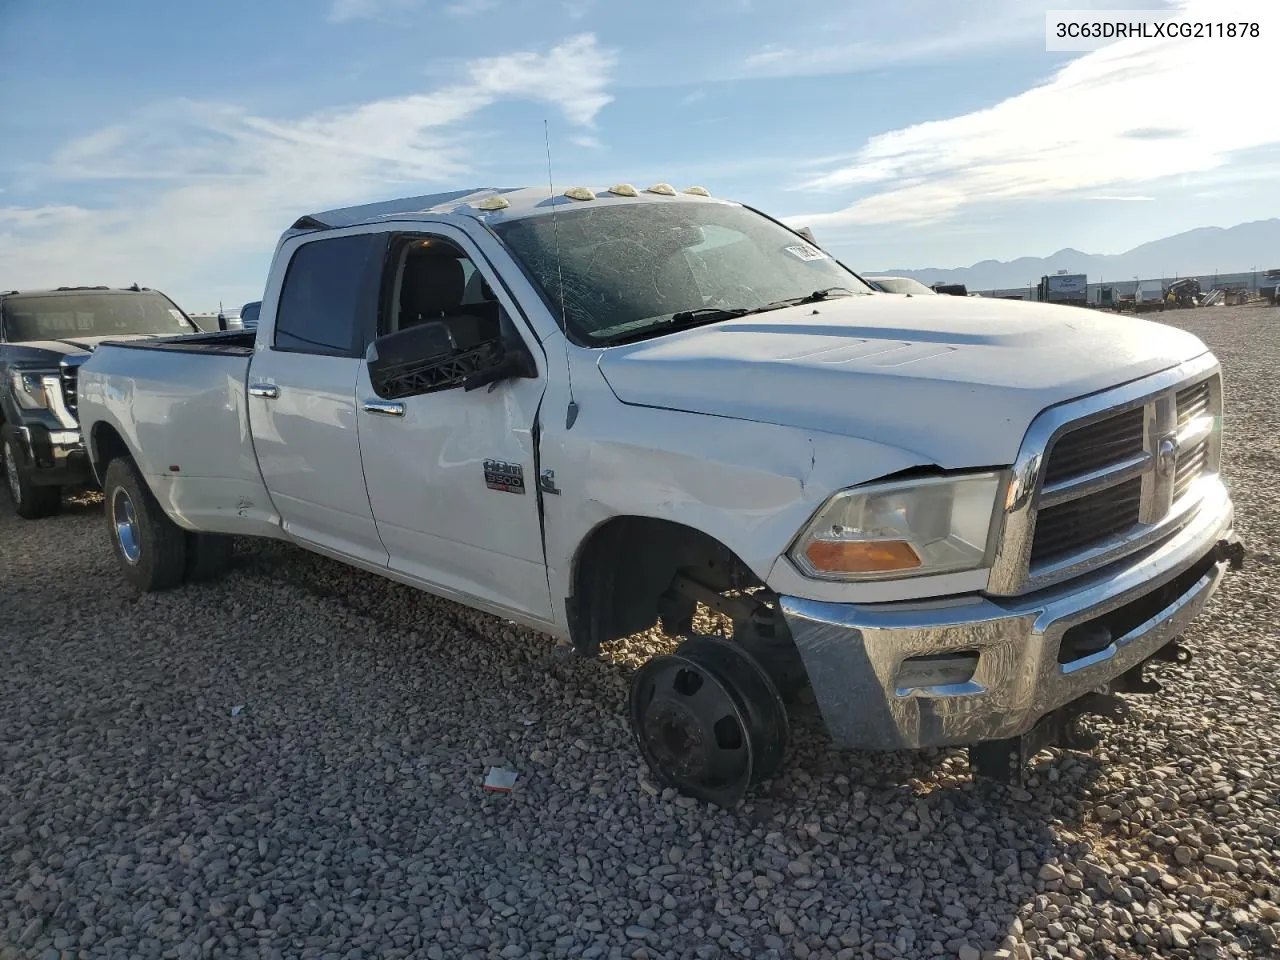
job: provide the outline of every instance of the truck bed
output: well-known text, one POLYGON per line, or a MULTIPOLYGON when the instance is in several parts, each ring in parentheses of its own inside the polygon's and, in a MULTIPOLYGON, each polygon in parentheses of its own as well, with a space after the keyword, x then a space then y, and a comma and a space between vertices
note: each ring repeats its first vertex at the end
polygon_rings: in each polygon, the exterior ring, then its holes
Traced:
POLYGON ((103 343, 79 371, 79 412, 86 439, 98 456, 107 434, 114 432, 125 442, 151 489, 174 521, 190 529, 248 535, 279 535, 276 515, 258 468, 248 417, 246 383, 252 351, 253 332, 219 333, 125 343, 103 343))

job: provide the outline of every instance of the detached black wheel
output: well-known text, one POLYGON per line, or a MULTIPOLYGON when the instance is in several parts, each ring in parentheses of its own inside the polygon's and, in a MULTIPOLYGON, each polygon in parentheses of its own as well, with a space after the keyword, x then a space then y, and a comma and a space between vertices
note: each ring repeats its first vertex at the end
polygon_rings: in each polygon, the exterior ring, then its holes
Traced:
POLYGON ((692 637, 671 654, 655 657, 636 671, 631 684, 630 709, 632 728, 640 750, 657 780, 686 794, 722 807, 731 807, 740 801, 752 784, 773 775, 781 764, 789 738, 789 725, 783 701, 761 665, 738 645, 715 637, 692 637))
POLYGON ((0 454, 3 458, 7 486, 15 511, 19 517, 26 519, 38 519, 59 513, 61 506, 61 488, 57 486, 39 486, 32 483, 28 472, 21 459, 16 446, 10 438, 5 436, 0 454))
POLYGON ((111 462, 106 472, 104 484, 105 511, 113 546, 122 572, 126 580, 145 593, 170 589, 182 584, 186 561, 186 533, 166 516, 129 459, 117 458, 111 462))
POLYGON ((784 700, 771 676, 760 661, 739 644, 720 637, 701 636, 685 641, 677 651, 703 664, 709 669, 719 670, 730 682, 739 695, 740 705, 747 722, 753 749, 753 782, 768 779, 781 768, 789 741, 789 720, 784 700))

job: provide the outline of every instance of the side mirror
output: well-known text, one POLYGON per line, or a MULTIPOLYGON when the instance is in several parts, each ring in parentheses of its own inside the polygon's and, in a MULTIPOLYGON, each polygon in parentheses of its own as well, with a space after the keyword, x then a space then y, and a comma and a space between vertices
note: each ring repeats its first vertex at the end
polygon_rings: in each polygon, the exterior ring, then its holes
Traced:
POLYGON ((797 228, 796 232, 814 246, 820 248, 816 240, 812 231, 808 226, 797 228))
POLYGON ((491 386, 505 379, 522 378, 531 378, 536 376, 536 364, 522 341, 514 345, 506 347, 500 358, 492 365, 464 379, 463 387, 466 392, 484 386, 491 386))
POLYGON ((366 363, 372 386, 378 395, 386 399, 397 399, 458 385, 462 374, 444 368, 452 357, 459 352, 453 335, 447 325, 437 320, 411 326, 399 331, 379 337, 370 344, 366 352, 366 363))
POLYGON ((448 325, 440 321, 428 321, 379 338, 371 343, 366 353, 366 363, 372 386, 381 398, 391 400, 420 395, 461 386, 469 390, 514 377, 535 376, 537 371, 532 358, 522 342, 509 345, 497 338, 482 341, 472 346, 460 347, 448 325))

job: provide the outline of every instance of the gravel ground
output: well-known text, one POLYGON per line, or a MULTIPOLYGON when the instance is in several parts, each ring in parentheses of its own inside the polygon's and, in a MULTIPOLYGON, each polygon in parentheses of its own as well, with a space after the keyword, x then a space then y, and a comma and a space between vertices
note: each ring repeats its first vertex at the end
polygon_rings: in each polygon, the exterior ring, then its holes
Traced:
POLYGON ((49 521, 21 523, 0 505, 0 957, 840 957, 1280 957, 1280 700, 1277 625, 1280 448, 1276 433, 1279 310, 1240 308, 1174 314, 1220 354, 1229 380, 1226 457, 1250 558, 1186 639, 1197 655, 1188 668, 1167 667, 1164 693, 1133 700, 1135 718, 1105 734, 1095 754, 1045 753, 1027 791, 973 784, 959 750, 885 756, 836 752, 814 731, 802 735, 784 774, 728 813, 653 788, 629 739, 622 708, 629 663, 660 638, 637 637, 588 662, 536 634, 278 544, 242 546, 235 573, 222 583, 140 598, 124 589, 108 550, 99 501, 86 496, 49 521), (522 775, 512 795, 485 794, 479 786, 489 763, 512 767, 522 775))

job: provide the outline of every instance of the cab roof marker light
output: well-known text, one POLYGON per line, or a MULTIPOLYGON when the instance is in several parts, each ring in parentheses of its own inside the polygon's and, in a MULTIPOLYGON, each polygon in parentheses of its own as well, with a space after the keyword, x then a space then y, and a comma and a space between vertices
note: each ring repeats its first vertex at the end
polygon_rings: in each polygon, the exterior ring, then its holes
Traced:
POLYGON ((710 192, 705 187, 699 186, 691 186, 682 191, 686 194, 703 197, 711 197, 710 192))
POLYGON ((508 208, 510 204, 506 198, 500 195, 492 195, 481 200, 475 204, 476 208, 483 211, 495 211, 508 208))
POLYGON ((670 184, 664 183, 659 183, 647 188, 646 192, 667 196, 676 196, 676 191, 670 184))
POLYGON ((587 201, 596 199, 594 192, 586 187, 573 187, 564 191, 564 196, 574 200, 587 201))
POLYGON ((619 196, 630 197, 637 197, 639 192, 636 187, 628 183, 619 183, 608 189, 609 193, 619 196))

